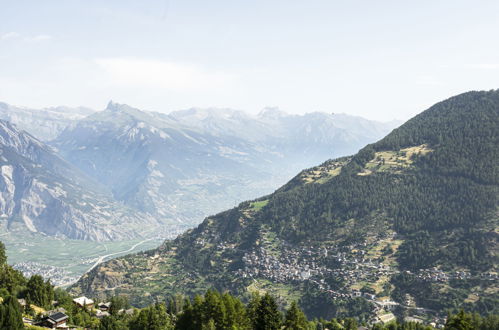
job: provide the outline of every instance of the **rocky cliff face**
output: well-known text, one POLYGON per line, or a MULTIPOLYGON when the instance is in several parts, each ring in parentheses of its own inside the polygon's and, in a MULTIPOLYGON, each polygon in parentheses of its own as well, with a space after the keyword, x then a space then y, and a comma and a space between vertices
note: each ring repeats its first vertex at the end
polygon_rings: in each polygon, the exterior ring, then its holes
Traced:
POLYGON ((104 188, 58 157, 52 149, 32 136, 18 129, 10 123, 0 120, 0 221, 9 230, 25 230, 44 233, 48 235, 87 240, 105 240, 136 237, 147 233, 143 225, 150 225, 152 230, 159 225, 151 216, 141 215, 113 201, 104 188))

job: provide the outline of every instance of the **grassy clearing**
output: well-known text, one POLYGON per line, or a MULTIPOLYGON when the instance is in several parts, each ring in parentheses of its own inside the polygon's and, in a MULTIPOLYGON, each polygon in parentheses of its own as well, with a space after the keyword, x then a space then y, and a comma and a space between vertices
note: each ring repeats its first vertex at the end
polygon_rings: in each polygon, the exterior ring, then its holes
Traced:
POLYGON ((363 287, 369 284, 367 281, 360 281, 355 283, 350 286, 351 290, 358 291, 363 287))
POLYGON ((326 176, 320 177, 320 178, 316 180, 316 183, 322 184, 328 181, 332 178, 340 174, 341 170, 341 167, 337 167, 328 171, 326 176))
POLYGON ((413 161, 412 159, 414 155, 425 155, 433 151, 425 144, 421 145, 402 149, 398 151, 386 151, 376 152, 374 158, 366 164, 364 171, 361 172, 357 175, 369 175, 375 172, 397 172, 412 165, 413 161))
POLYGON ((331 161, 319 166, 302 172, 300 177, 302 181, 306 184, 313 183, 317 183, 322 184, 328 181, 341 173, 341 168, 347 163, 346 159, 345 161, 331 161))
POLYGON ((45 313, 47 311, 44 308, 36 306, 36 305, 31 304, 30 306, 35 312, 37 314, 45 313))
POLYGON ((266 251, 271 255, 277 258, 280 257, 281 253, 280 247, 280 243, 277 237, 277 234, 269 230, 262 232, 262 243, 266 251))
POLYGON ((385 283, 389 282, 390 281, 390 277, 385 275, 385 276, 380 277, 380 279, 374 283, 371 284, 371 287, 376 291, 376 295, 378 295, 382 292, 384 291, 383 287, 385 283))
POLYGON ((37 326, 31 325, 29 325, 25 324, 26 329, 37 330, 46 330, 47 328, 37 326))
POLYGON ((269 293, 275 297, 281 302, 286 302, 297 301, 301 298, 301 293, 293 288, 291 285, 280 283, 275 283, 265 279, 255 279, 253 283, 246 288, 247 291, 251 293, 256 292, 262 295, 269 293))
POLYGON ((269 200, 262 200, 264 201, 260 201, 252 202, 250 205, 251 211, 256 212, 260 211, 262 208, 268 204, 269 200))
POLYGON ((477 302, 480 298, 478 295, 470 293, 466 299, 463 301, 466 303, 473 303, 477 302))
POLYGON ((367 251, 366 258, 377 259, 384 256, 383 264, 389 266, 393 267, 397 267, 398 265, 397 261, 395 256, 400 246, 403 242, 403 240, 388 239, 384 239, 367 251), (383 249, 388 246, 390 245, 392 252, 383 256, 383 249))

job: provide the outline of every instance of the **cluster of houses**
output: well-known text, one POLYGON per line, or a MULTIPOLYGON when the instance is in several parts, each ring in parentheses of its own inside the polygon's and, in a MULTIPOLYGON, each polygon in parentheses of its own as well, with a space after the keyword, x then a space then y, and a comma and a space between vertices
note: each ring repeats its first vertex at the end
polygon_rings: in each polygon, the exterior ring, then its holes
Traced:
POLYGON ((238 270, 238 274, 244 278, 249 277, 261 277, 270 279, 277 282, 300 281, 306 280, 315 275, 319 275, 326 270, 325 267, 317 267, 314 262, 309 263, 301 262, 291 256, 287 256, 285 260, 280 260, 283 258, 278 258, 270 254, 263 248, 259 248, 258 250, 245 254, 242 259, 245 267, 238 270))
MULTIPOLYGON (((235 271, 235 275, 243 278, 268 279, 274 282, 287 283, 295 281, 306 281, 314 285, 323 292, 328 293, 332 299, 347 299, 361 297, 371 301, 374 307, 373 323, 380 322, 385 323, 389 322, 395 318, 393 311, 398 306, 409 308, 412 312, 424 314, 426 318, 434 313, 429 310, 400 304, 387 297, 377 297, 374 293, 357 290, 359 283, 375 283, 384 278, 390 278, 401 271, 391 266, 381 257, 368 257, 368 251, 375 246, 364 242, 340 248, 334 246, 306 247, 297 248, 280 241, 279 244, 268 245, 264 244, 245 254, 242 258, 243 266, 235 271), (340 287, 332 287, 328 283, 330 278, 338 278, 343 281, 340 287)), ((498 273, 488 273, 474 274, 464 271, 445 272, 436 268, 422 269, 413 274, 423 281, 446 282, 450 280, 480 279, 485 280, 499 280, 498 273)), ((436 327, 442 326, 446 321, 435 317, 432 323, 436 327)), ((391 232, 391 238, 395 238, 396 234, 391 232)))
MULTIPOLYGON (((68 325, 69 316, 64 308, 60 307, 50 311, 47 311, 40 321, 36 321, 25 318, 23 320, 26 325, 34 325, 40 327, 52 329, 77 329, 75 327, 68 325)), ((111 302, 100 302, 96 307, 93 300, 84 296, 73 299, 73 303, 78 307, 84 309, 94 312, 97 318, 102 318, 110 315, 111 302)), ((125 313, 129 314, 133 313, 133 309, 128 310, 120 310, 119 313, 125 313)), ((19 299, 20 306, 25 306, 27 302, 23 299, 19 299)), ((56 301, 53 305, 57 305, 56 301)))
MULTIPOLYGON (((317 284, 318 288, 331 293, 332 298, 355 297, 357 293, 348 288, 361 281, 375 282, 383 276, 388 276, 393 274, 397 271, 376 260, 365 258, 365 251, 361 249, 363 244, 349 247, 351 253, 340 252, 334 247, 324 248, 303 247, 299 249, 293 249, 287 245, 280 253, 270 252, 262 246, 244 255, 242 259, 244 266, 236 271, 236 275, 246 278, 265 278, 276 282, 307 281, 317 284), (331 277, 338 277, 345 281, 341 291, 332 290, 325 280, 331 277)), ((368 297, 368 299, 374 299, 374 297, 368 297)))
MULTIPOLYGON (((376 296, 369 293, 362 294, 351 289, 357 283, 363 282, 374 283, 383 278, 389 278, 400 271, 396 268, 391 267, 380 258, 367 258, 367 252, 372 246, 364 242, 340 248, 335 246, 307 247, 295 248, 283 242, 279 242, 280 248, 260 246, 242 257, 243 266, 235 271, 235 275, 245 278, 263 278, 277 282, 286 283, 294 281, 308 281, 316 284, 319 289, 330 294, 332 298, 340 298, 357 297, 361 295, 370 300, 375 300, 376 296), (333 290, 327 283, 326 278, 341 278, 344 282, 341 289, 336 288, 333 290)), ((490 273, 474 274, 464 271, 445 272, 436 268, 419 270, 415 275, 423 281, 431 281, 446 282, 450 280, 480 279, 484 280, 499 280, 498 273, 490 273)), ((389 233, 390 238, 395 238, 396 233, 389 233)))
POLYGON ((67 283, 73 282, 77 280, 77 277, 72 276, 69 272, 60 267, 56 267, 51 265, 40 264, 35 262, 22 262, 20 263, 16 263, 13 268, 22 272, 24 276, 29 278, 33 275, 37 274, 43 277, 51 280, 51 283, 57 286, 67 283))
MULTIPOLYGON (((488 273, 471 274, 470 272, 464 271, 445 272, 435 267, 428 269, 421 269, 415 274, 419 279, 423 281, 440 282, 446 282, 450 280, 466 280, 471 279, 488 280, 495 281, 499 279, 498 273, 486 272, 488 273)), ((411 273, 410 271, 406 271, 406 273, 411 273)))

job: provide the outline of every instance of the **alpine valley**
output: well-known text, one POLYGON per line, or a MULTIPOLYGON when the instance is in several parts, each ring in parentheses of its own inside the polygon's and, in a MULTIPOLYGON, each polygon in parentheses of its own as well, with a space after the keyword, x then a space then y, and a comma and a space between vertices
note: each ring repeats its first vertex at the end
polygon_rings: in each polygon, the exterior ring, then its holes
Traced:
POLYGON ((126 105, 110 102, 104 111, 96 111, 85 108, 56 107, 41 109, 31 109, 0 103, 0 147, 1 153, 0 202, 2 237, 8 248, 10 260, 26 273, 41 272, 58 284, 66 284, 106 258, 139 249, 157 247, 165 238, 172 238, 187 229, 200 223, 204 217, 235 205, 242 201, 272 192, 299 170, 325 160, 331 156, 353 153, 366 143, 374 141, 393 129, 396 123, 381 123, 341 114, 312 113, 304 115, 290 115, 273 108, 265 109, 257 116, 230 109, 191 109, 165 114, 139 110, 126 105), (65 259, 70 254, 71 262, 65 259))
MULTIPOLYGON (((11 106, 4 103, 0 104, 0 117, 16 125, 45 142, 44 149, 61 163, 61 158, 72 165, 72 173, 64 173, 69 180, 78 173, 92 179, 94 187, 97 182, 111 193, 113 198, 137 211, 156 218, 161 223, 167 223, 185 228, 199 223, 205 216, 231 206, 240 201, 273 191, 300 169, 324 160, 332 155, 342 155, 354 152, 364 144, 375 140, 392 129, 396 123, 379 123, 352 116, 315 113, 299 116, 288 115, 276 109, 265 109, 257 117, 229 109, 193 109, 165 114, 142 111, 128 106, 110 102, 106 110, 97 112, 83 108, 58 107, 39 110, 11 106)), ((105 237, 88 235, 89 239, 105 239, 105 237)), ((27 134, 16 129, 14 134, 27 134)), ((40 147, 44 142, 36 141, 40 147)))
MULTIPOLYGON (((236 207, 205 219, 198 227, 162 244, 159 248, 104 262, 82 277, 70 291, 92 297, 127 295, 135 305, 144 305, 176 293, 195 294, 212 287, 245 297, 255 291, 269 291, 284 305, 296 299, 308 315, 327 318, 353 316, 363 320, 377 318, 387 321, 395 315, 443 315, 448 310, 458 308, 485 313, 498 313, 499 191, 499 90, 486 92, 469 92, 438 103, 407 122, 374 144, 369 144, 352 156, 336 158, 301 172, 272 194, 240 204, 236 207)), ((208 152, 214 160, 230 150, 228 161, 245 156, 237 170, 257 169, 254 148, 235 139, 232 144, 216 152, 215 147, 208 152)), ((139 123, 126 126, 134 132, 122 136, 128 139, 155 134, 146 118, 139 123)), ((188 113, 183 113, 203 130, 211 130, 214 138, 219 135, 216 122, 199 120, 188 113)), ((201 136, 191 134, 188 138, 172 130, 164 130, 165 142, 176 138, 203 144, 201 136)), ((324 139, 332 135, 331 130, 311 125, 312 131, 322 131, 324 139)), ((276 121, 280 114, 264 112, 261 117, 276 121)), ((103 115, 117 112, 113 104, 108 111, 93 117, 104 121, 103 115)), ((168 173, 164 168, 151 164, 151 172, 168 173)), ((266 139, 265 134, 258 134, 254 142, 266 139)), ((85 133, 86 120, 76 132, 85 133)), ((283 152, 287 147, 276 147, 275 151, 283 152)), ((79 150, 80 146, 76 141, 72 150, 79 150)), ((311 146, 325 140, 315 139, 311 146)))

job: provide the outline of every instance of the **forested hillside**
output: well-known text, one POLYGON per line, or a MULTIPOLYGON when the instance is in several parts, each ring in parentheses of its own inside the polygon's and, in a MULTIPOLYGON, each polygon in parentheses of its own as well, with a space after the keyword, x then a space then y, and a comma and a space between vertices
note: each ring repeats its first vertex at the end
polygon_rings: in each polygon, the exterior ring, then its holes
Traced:
POLYGON ((499 165, 499 91, 465 93, 439 103, 409 121, 378 142, 367 146, 354 156, 329 161, 317 167, 303 171, 274 194, 241 204, 236 208, 208 218, 196 228, 152 251, 106 262, 82 278, 72 291, 95 295, 128 294, 138 303, 145 303, 169 293, 200 293, 213 286, 244 297, 255 291, 269 291, 277 295, 279 303, 285 306, 297 298, 309 316, 336 317, 357 316, 361 321, 384 317, 388 305, 396 315, 415 315, 423 310, 425 315, 442 315, 462 307, 485 314, 496 313, 499 305, 497 296, 499 165))

